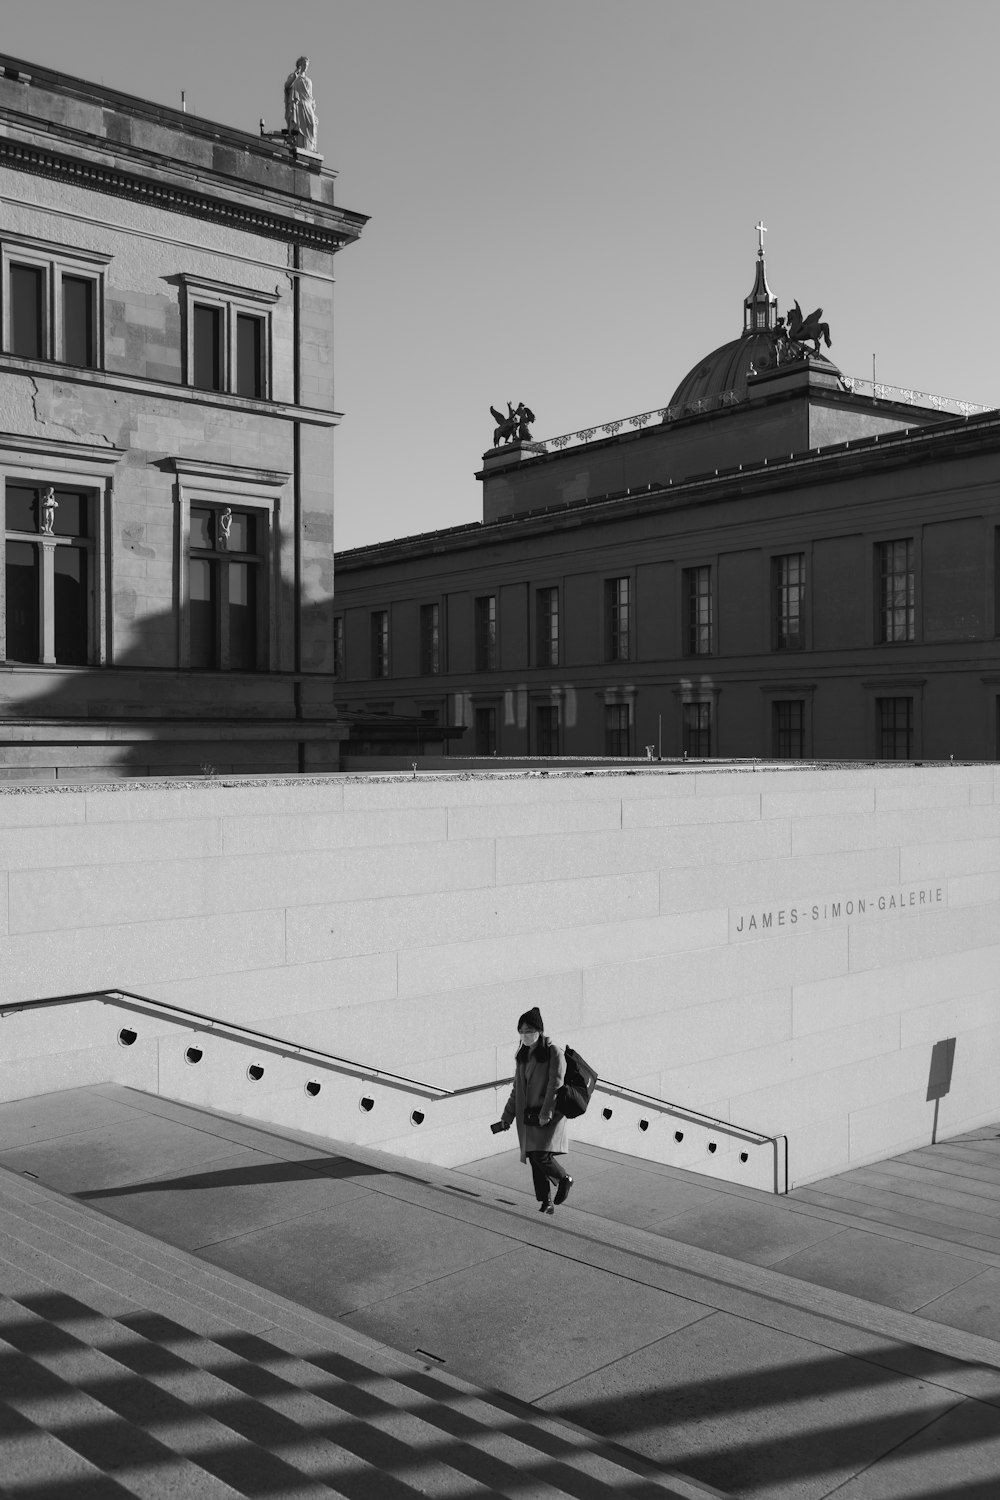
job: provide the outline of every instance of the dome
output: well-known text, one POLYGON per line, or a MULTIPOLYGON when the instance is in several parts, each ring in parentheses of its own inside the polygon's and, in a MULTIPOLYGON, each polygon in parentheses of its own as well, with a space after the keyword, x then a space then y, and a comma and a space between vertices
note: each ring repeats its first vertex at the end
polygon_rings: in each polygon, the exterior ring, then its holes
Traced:
MULTIPOLYGON (((742 336, 721 346, 699 361, 682 380, 672 395, 665 420, 693 411, 697 413, 744 401, 747 396, 747 380, 750 375, 761 372, 774 364, 780 328, 776 300, 772 295, 766 281, 763 245, 764 226, 759 224, 760 241, 753 288, 744 301, 744 330, 742 336)), ((841 373, 831 361, 810 351, 809 363, 839 377, 841 373)))
POLYGON ((721 346, 698 362, 678 385, 669 402, 670 408, 688 408, 702 402, 706 410, 719 405, 722 397, 731 391, 740 402, 746 399, 747 379, 752 367, 755 374, 773 362, 775 349, 775 337, 770 331, 751 332, 721 346))

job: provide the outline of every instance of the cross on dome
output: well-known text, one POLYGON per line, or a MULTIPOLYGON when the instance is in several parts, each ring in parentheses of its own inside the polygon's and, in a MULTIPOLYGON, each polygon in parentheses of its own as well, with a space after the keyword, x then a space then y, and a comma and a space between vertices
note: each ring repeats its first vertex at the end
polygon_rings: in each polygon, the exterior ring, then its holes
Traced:
POLYGON ((777 301, 772 295, 766 281, 764 253, 764 238, 767 228, 761 219, 755 227, 759 245, 755 271, 755 282, 750 294, 744 301, 744 337, 767 332, 772 334, 777 325, 777 301))

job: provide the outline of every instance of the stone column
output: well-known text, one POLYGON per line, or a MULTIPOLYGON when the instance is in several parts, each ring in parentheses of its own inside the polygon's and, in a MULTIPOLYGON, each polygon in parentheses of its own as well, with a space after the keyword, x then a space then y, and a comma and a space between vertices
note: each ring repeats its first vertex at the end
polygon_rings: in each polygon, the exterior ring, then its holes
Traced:
POLYGON ((43 535, 41 539, 41 573, 39 595, 41 654, 42 663, 48 665, 56 665, 55 644, 55 622, 54 559, 57 543, 55 538, 43 535))

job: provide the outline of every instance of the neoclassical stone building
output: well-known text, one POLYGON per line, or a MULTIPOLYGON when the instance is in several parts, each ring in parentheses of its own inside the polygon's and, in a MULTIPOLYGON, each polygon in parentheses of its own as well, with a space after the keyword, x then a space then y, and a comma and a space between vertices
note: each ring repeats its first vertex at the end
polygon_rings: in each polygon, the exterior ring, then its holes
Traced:
POLYGON ((0 775, 48 778, 212 769, 278 770, 335 767, 346 730, 333 704, 333 443, 336 425, 332 357, 333 258, 361 232, 366 219, 335 204, 335 173, 292 140, 249 134, 10 58, 0 56, 0 456, 5 508, 0 604, 0 775))
POLYGON ((739 335, 697 362, 663 409, 566 438, 501 445, 483 456, 483 521, 339 554, 335 633, 341 700, 375 713, 415 714, 465 727, 451 753, 489 756, 610 755, 887 758, 996 757, 1000 743, 1000 618, 997 557, 1000 534, 1000 414, 850 381, 819 351, 821 333, 779 318, 760 249, 739 335))

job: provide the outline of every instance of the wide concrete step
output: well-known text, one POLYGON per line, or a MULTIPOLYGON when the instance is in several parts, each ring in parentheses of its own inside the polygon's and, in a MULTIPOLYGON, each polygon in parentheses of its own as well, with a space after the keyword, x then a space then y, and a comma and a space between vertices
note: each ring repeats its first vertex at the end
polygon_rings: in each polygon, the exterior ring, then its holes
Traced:
MULTIPOLYGON (((537 1214, 529 1176, 514 1150, 450 1171, 105 1085, 0 1106, 0 1163, 16 1174, 16 1189, 0 1176, 0 1253, 14 1267, 136 1335, 130 1319, 153 1313, 200 1342, 196 1358, 177 1335, 145 1340, 237 1392, 191 1403, 234 1444, 254 1442, 332 1493, 361 1493, 369 1450, 352 1448, 342 1424, 374 1422, 296 1376, 287 1383, 336 1406, 332 1428, 280 1409, 301 1432, 353 1454, 351 1492, 341 1469, 309 1471, 294 1445, 292 1430, 235 1429, 225 1404, 263 1399, 232 1376, 234 1358, 283 1378, 292 1359, 329 1378, 324 1362, 332 1352, 390 1381, 387 1422, 403 1413, 436 1430, 425 1440, 392 1430, 412 1467, 388 1458, 385 1472, 417 1494, 449 1481, 461 1495, 581 1493, 632 1493, 637 1482, 684 1495, 723 1490, 750 1500, 872 1500, 883 1495, 944 1499, 1000 1474, 1000 1331, 990 1313, 995 1258, 954 1246, 947 1255, 883 1224, 859 1231, 855 1204, 841 1213, 590 1147, 573 1147, 573 1195, 551 1218, 537 1214), (479 1422, 474 1448, 508 1470, 464 1469, 445 1444, 467 1441, 454 1412, 479 1422), (560 1448, 540 1449, 538 1420, 567 1424, 554 1429, 560 1448), (21 1223, 12 1225, 4 1193, 18 1200, 21 1223), (627 1474, 580 1467, 605 1458, 627 1474), (232 1348, 233 1334, 282 1350, 274 1357, 257 1342, 232 1348), (426 1478, 413 1457, 439 1466, 426 1478), (628 1467, 625 1451, 651 1470, 628 1467), (923 1487, 907 1488, 916 1465, 923 1487)), ((112 1359, 115 1347, 90 1340, 97 1353, 112 1359)), ((206 1448, 178 1456, 197 1466, 206 1448)))
POLYGON ((358 1500, 410 1500, 415 1494, 468 1500, 487 1495, 595 1500, 610 1496, 696 1500, 720 1492, 661 1472, 638 1457, 515 1399, 483 1391, 424 1361, 409 1358, 123 1225, 10 1172, 0 1174, 0 1412, 4 1494, 48 1500, 138 1496, 154 1500, 268 1494, 287 1500, 332 1493, 358 1500))
POLYGON ((1000 1131, 994 1126, 905 1153, 873 1165, 857 1168, 794 1190, 788 1201, 793 1206, 831 1209, 856 1220, 913 1237, 914 1241, 982 1256, 984 1265, 1000 1266, 1000 1131))

